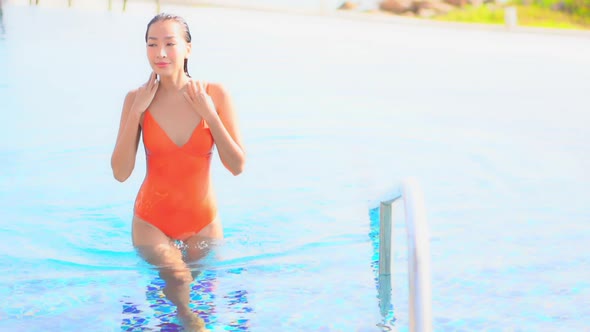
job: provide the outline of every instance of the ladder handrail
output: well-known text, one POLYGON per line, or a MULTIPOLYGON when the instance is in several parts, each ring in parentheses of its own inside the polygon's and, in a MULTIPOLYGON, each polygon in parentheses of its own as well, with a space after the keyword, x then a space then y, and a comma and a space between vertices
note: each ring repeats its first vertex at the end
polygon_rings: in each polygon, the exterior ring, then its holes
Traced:
MULTIPOLYGON (((380 279, 391 275, 393 238, 392 205, 403 199, 407 232, 409 303, 409 331, 414 332, 432 332, 432 304, 429 229, 426 220, 426 215, 423 194, 417 180, 412 177, 404 180, 398 189, 380 199, 379 260, 379 273, 380 279)), ((385 299, 381 299, 385 303, 390 303, 385 299)))

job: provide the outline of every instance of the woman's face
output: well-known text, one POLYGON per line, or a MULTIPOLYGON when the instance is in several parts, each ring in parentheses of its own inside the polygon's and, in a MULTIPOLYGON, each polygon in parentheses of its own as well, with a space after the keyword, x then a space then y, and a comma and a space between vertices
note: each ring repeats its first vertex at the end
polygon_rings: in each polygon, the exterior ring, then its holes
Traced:
POLYGON ((148 29, 147 52, 149 62, 155 73, 161 76, 170 76, 178 74, 179 71, 184 73, 184 60, 190 55, 190 44, 185 41, 182 25, 173 20, 164 20, 153 23, 148 29))

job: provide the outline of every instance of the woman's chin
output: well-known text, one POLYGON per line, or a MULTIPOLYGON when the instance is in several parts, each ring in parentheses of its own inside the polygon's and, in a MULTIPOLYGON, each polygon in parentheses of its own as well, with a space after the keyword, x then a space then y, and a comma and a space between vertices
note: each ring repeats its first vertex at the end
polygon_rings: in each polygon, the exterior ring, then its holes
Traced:
POLYGON ((171 75, 169 71, 170 70, 166 70, 161 68, 156 67, 152 70, 160 77, 167 77, 171 76, 171 75))

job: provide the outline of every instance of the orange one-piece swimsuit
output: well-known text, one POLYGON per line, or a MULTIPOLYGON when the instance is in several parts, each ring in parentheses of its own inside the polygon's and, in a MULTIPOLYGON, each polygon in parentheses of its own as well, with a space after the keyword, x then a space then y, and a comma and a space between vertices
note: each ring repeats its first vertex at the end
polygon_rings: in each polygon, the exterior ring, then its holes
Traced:
POLYGON ((143 120, 143 141, 146 154, 146 176, 139 190, 134 207, 135 215, 158 228, 169 237, 176 240, 185 240, 191 235, 196 234, 215 219, 217 212, 216 202, 210 179, 210 167, 214 141, 210 131, 205 121, 201 120, 186 143, 180 146, 173 142, 147 110, 143 120))

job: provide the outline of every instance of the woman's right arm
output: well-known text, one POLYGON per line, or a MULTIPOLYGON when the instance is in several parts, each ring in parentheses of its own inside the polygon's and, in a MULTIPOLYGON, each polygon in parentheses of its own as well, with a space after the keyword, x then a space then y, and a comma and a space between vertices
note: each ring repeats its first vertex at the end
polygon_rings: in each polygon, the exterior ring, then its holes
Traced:
POLYGON ((111 166, 114 178, 120 182, 123 182, 128 179, 134 169, 141 130, 140 127, 141 112, 133 110, 136 91, 130 91, 126 96, 124 103, 120 121, 119 129, 113 153, 111 159, 111 166))

